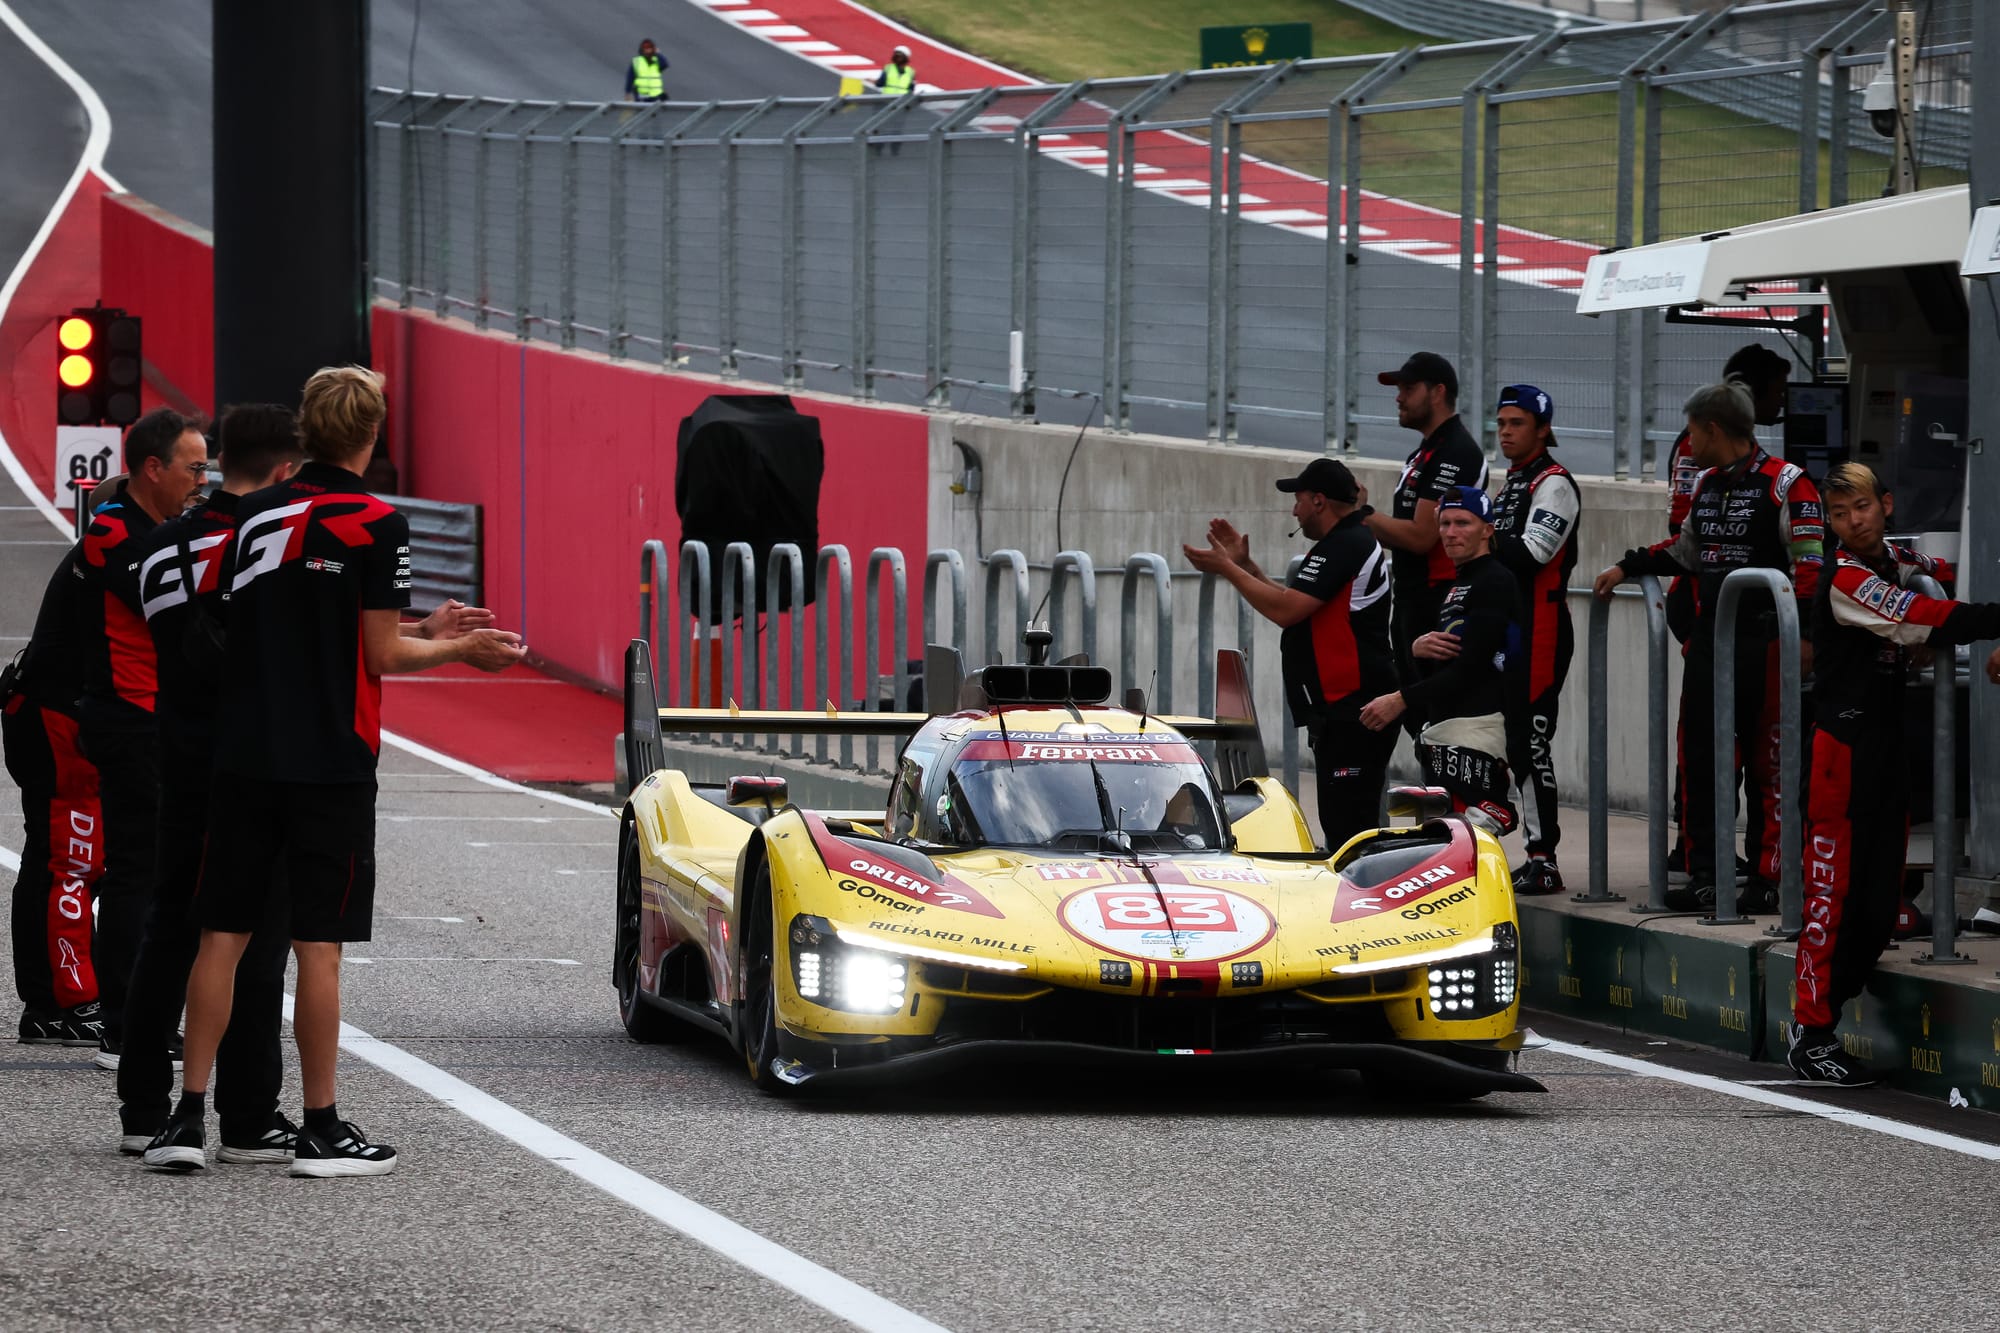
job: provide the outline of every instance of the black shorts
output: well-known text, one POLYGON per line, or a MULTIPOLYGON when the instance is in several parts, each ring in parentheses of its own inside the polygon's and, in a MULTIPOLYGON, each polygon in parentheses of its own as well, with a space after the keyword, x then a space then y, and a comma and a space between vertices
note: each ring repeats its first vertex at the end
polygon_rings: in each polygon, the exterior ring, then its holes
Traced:
POLYGON ((218 770, 213 780, 206 852, 194 910, 203 929, 250 934, 262 924, 269 894, 289 892, 292 939, 311 942, 358 942, 370 939, 375 875, 374 855, 375 783, 315 784, 264 781, 218 770))

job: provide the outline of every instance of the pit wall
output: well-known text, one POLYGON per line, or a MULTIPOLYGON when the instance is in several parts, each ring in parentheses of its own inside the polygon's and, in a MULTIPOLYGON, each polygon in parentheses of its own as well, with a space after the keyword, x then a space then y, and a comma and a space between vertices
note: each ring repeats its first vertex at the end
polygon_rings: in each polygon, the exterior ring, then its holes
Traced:
MULTIPOLYGON (((1044 566, 1056 551, 1055 520, 1060 495, 1062 544, 1091 554, 1098 568, 1099 657, 1116 665, 1124 558, 1136 550, 1158 552, 1177 570, 1190 570, 1180 544, 1203 544, 1210 517, 1225 516, 1249 537, 1252 556, 1273 576, 1282 578, 1288 560, 1309 546, 1291 533, 1290 498, 1274 489, 1275 479, 1296 474, 1307 456, 1293 451, 1086 432, 1079 446, 1076 428, 939 417, 931 422, 929 527, 933 544, 963 550, 973 588, 972 639, 981 642, 981 572, 975 555, 1016 547, 1044 566), (949 488, 967 464, 954 440, 970 446, 981 460, 981 495, 953 495, 949 488), (1066 488, 1061 480, 1074 447, 1066 488)), ((1609 641, 1610 685, 1609 786, 1614 807, 1645 809, 1647 704, 1644 609, 1636 598, 1612 603, 1609 641)), ((1573 586, 1583 586, 1628 548, 1665 537, 1666 487, 1658 483, 1581 479, 1583 509, 1573 586)), ((1566 800, 1584 803, 1588 597, 1571 597, 1577 647, 1562 700, 1555 759, 1566 800)), ((1174 581, 1172 706, 1191 712, 1196 702, 1198 579, 1178 576, 1174 581)), ((1283 720, 1276 628, 1259 618, 1252 639, 1257 698, 1267 737, 1277 737, 1283 720)), ((1385 504, 1401 473, 1400 463, 1351 458, 1348 463, 1373 500, 1385 504)), ((1137 680, 1146 685, 1156 669, 1150 582, 1136 596, 1140 634, 1137 680)), ((1227 588, 1217 590, 1217 646, 1236 646, 1236 598, 1227 588)), ((1079 628, 1073 611, 1059 633, 1058 652, 1076 643, 1079 628)), ((1678 692, 1680 659, 1670 651, 1670 691, 1678 692)), ((1049 576, 1035 572, 1032 599, 1039 603, 1049 576)), ((1008 635, 1012 609, 1000 618, 1002 638, 1008 635)))

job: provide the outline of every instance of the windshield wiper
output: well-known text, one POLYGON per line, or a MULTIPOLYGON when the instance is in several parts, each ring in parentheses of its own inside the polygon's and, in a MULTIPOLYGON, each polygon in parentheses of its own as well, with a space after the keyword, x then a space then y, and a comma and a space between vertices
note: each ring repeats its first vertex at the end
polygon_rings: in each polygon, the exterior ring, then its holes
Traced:
POLYGON ((966 793, 955 771, 948 770, 946 774, 946 788, 951 800, 953 810, 958 813, 959 832, 967 839, 965 847, 976 847, 985 845, 985 839, 966 793))

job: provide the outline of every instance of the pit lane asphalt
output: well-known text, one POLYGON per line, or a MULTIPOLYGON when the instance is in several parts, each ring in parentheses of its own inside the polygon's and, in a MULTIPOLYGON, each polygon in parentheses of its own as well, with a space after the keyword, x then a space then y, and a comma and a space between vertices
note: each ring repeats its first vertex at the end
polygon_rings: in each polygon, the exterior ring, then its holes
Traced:
MULTIPOLYGON (((829 1103, 786 1104, 759 1097, 716 1044, 639 1048, 618 1032, 608 982, 614 821, 541 798, 494 789, 394 749, 385 752, 376 935, 348 964, 348 1021, 610 1157, 921 1315, 953 1329, 1604 1327, 1614 1322, 1727 1327, 1990 1327, 1995 1163, 1538 1051, 1523 1061, 1551 1090, 1442 1111, 1386 1110, 1333 1085, 1059 1082, 1046 1088, 994 1077, 829 1103)), ((220 1167, 194 1180, 151 1176, 115 1154, 115 1093, 84 1052, 0 1044, 0 1327, 312 1326, 823 1328, 833 1319, 386 1074, 343 1056, 343 1111, 406 1153, 402 1171, 379 1181, 295 1182, 272 1168, 220 1167)), ((57 533, 3 482, 0 489, 0 635, 17 647, 59 549, 57 533)), ((26 239, 67 172, 23 172, 19 135, 10 136, 0 238, 26 239)), ((1870 1093, 1855 1106, 1993 1141, 1994 1118, 1870 1093)), ((1610 1047, 1731 1077, 1768 1078, 1772 1071, 1591 1033, 1610 1047)), ((20 848, 16 791, 0 784, 0 846, 20 848)), ((19 49, 0 37, 0 86, 16 89, 19 49)), ((284 1102, 298 1112, 295 1069, 284 1102)))

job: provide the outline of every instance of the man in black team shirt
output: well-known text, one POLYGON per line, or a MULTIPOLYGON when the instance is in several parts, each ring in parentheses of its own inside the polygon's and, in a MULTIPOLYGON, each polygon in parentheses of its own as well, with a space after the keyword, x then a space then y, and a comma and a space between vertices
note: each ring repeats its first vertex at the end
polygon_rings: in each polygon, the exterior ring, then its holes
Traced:
POLYGON ((386 413, 379 375, 360 366, 318 371, 306 384, 298 417, 307 461, 293 479, 243 500, 225 574, 230 599, 207 848, 195 907, 203 934, 188 986, 187 1053, 180 1104, 143 1156, 147 1167, 185 1171, 205 1168, 205 1096, 219 1043, 230 1020, 236 967, 265 912, 273 878, 281 871, 290 900, 290 933, 298 964, 294 1030, 300 1053, 305 1108, 290 1172, 300 1176, 379 1175, 394 1168, 396 1155, 339 1118, 334 1100, 342 943, 369 939, 373 906, 375 773, 380 739, 380 676, 462 661, 497 672, 524 656, 518 636, 484 627, 441 642, 402 634, 399 614, 410 602, 408 521, 359 481, 386 413))
MULTIPOLYGON (((230 407, 218 428, 223 485, 194 509, 160 524, 147 536, 139 567, 139 593, 158 664, 156 707, 162 772, 172 777, 160 790, 156 889, 132 973, 123 1049, 117 1075, 121 1124, 120 1152, 137 1156, 166 1123, 172 1103, 170 1051, 200 933, 190 917, 204 846, 213 758, 214 698, 225 609, 221 579, 241 497, 290 478, 301 460, 291 411, 271 404, 230 407)), ((220 1160, 241 1163, 282 1162, 290 1157, 296 1128, 275 1111, 281 1082, 279 1033, 286 955, 284 922, 272 918, 238 968, 238 986, 246 1001, 234 1013, 218 1058, 224 1074, 217 1101, 223 1127, 220 1160)))
POLYGON ((1519 651, 1520 596, 1515 578, 1491 553, 1493 503, 1482 489, 1459 485, 1440 499, 1438 518, 1441 544, 1454 563, 1457 577, 1443 596, 1434 628, 1414 641, 1411 651, 1424 670, 1422 678, 1371 701, 1360 713, 1363 725, 1385 731, 1407 712, 1423 724, 1418 737, 1417 758, 1427 781, 1450 792, 1456 810, 1498 837, 1512 830, 1518 817, 1509 797, 1506 724, 1510 661, 1519 651))
POLYGON ((105 839, 94 956, 105 1025, 96 1063, 105 1069, 118 1068, 126 992, 152 894, 161 772, 155 723, 156 661, 138 593, 138 562, 147 536, 157 523, 181 513, 200 491, 207 467, 207 443, 193 419, 161 408, 140 418, 126 434, 122 456, 128 476, 109 501, 96 508, 79 548, 83 657, 82 694, 78 707, 84 752, 98 769, 105 839))
POLYGON ((1565 889, 1556 861, 1559 809, 1553 750, 1559 701, 1573 652, 1573 632, 1565 593, 1574 564, 1582 495, 1573 477, 1553 458, 1552 399, 1536 386, 1516 384, 1502 388, 1496 411, 1501 447, 1510 464, 1502 490, 1494 502, 1493 555, 1516 576, 1522 599, 1522 651, 1510 674, 1512 698, 1508 714, 1508 760, 1521 791, 1527 856, 1512 878, 1517 894, 1555 894, 1565 889))
POLYGON ((1394 731, 1363 728, 1357 714, 1362 703, 1395 686, 1396 674, 1389 634, 1389 584, 1386 558, 1365 525, 1370 511, 1358 505, 1359 488, 1349 469, 1333 459, 1312 460, 1297 477, 1276 482, 1278 490, 1294 494, 1293 517, 1315 546, 1283 586, 1270 579, 1250 557, 1247 540, 1223 518, 1210 523, 1208 548, 1182 547, 1194 567, 1226 578, 1262 616, 1283 627, 1281 654, 1287 702, 1295 725, 1306 727, 1315 753, 1320 822, 1327 849, 1337 849, 1358 832, 1377 826, 1394 731))
POLYGON ((1394 598, 1392 634, 1401 679, 1408 684, 1421 676, 1410 651, 1415 640, 1436 627, 1439 601, 1455 577, 1453 563, 1439 544, 1439 501, 1456 485, 1485 489, 1488 469, 1480 447, 1457 414, 1458 379, 1450 362, 1434 352, 1413 353, 1399 370, 1378 374, 1379 383, 1395 386, 1399 425, 1419 432, 1423 438, 1407 460, 1387 514, 1372 511, 1365 522, 1374 536, 1392 555, 1394 598))

